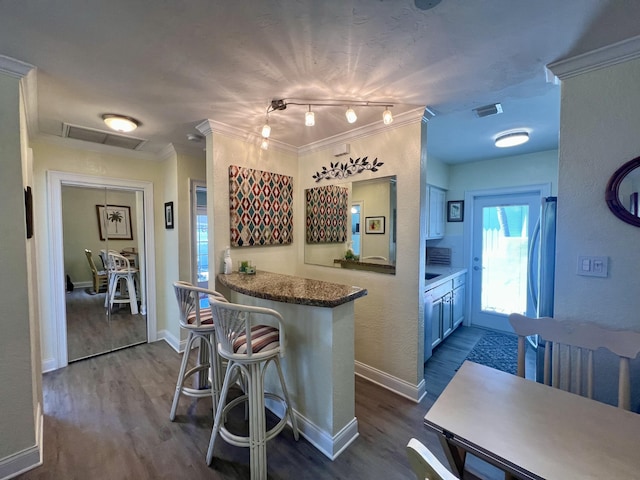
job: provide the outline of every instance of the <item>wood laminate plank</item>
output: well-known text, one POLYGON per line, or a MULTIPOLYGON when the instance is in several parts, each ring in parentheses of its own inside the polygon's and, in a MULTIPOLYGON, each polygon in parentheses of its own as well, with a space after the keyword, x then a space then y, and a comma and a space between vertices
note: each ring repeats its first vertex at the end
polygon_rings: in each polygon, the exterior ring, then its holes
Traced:
MULTIPOLYGON (((163 341, 145 344, 73 363, 66 368, 45 374, 43 380, 44 402, 44 465, 17 477, 21 480, 70 479, 114 480, 123 479, 249 479, 249 449, 234 447, 221 440, 216 441, 213 468, 206 467, 205 456, 212 425, 211 399, 181 399, 175 423, 168 419, 181 357, 163 341)), ((428 398, 417 404, 356 376, 356 411, 360 434, 353 444, 333 462, 319 452, 303 438, 295 443, 289 427, 267 445, 269 480, 300 479, 389 480, 414 479, 404 448, 411 437, 416 437, 431 449, 441 462, 447 462, 436 434, 424 428, 423 418, 433 401, 428 398)), ((457 330, 438 349, 444 348, 451 338, 453 344, 468 344, 467 353, 459 352, 462 361, 475 342, 463 337, 481 335, 463 327, 457 330)), ((231 419, 234 430, 244 428, 244 413, 234 411, 231 419)), ((486 479, 503 478, 489 467, 480 477, 486 479)), ((430 374, 445 382, 446 373, 433 366, 430 374)))

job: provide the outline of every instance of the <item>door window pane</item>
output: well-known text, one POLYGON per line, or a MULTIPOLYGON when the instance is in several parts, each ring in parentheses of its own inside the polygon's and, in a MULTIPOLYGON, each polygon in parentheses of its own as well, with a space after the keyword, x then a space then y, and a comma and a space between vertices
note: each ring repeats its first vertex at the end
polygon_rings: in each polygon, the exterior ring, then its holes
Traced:
POLYGON ((511 205, 507 206, 483 207, 482 248, 482 276, 481 311, 508 314, 514 312, 525 313, 527 306, 527 296, 528 234, 529 209, 527 205, 511 205))

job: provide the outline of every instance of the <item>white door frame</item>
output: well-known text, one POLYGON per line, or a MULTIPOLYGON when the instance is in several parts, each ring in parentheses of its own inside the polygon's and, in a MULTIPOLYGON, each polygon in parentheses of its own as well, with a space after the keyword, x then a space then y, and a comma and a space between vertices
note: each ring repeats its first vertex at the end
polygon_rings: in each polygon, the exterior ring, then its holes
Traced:
POLYGON ((476 190, 465 191, 465 195, 463 232, 464 230, 463 246, 464 264, 468 270, 466 291, 465 312, 469 312, 462 323, 467 326, 471 326, 471 317, 473 282, 471 271, 473 264, 472 260, 473 230, 473 216, 475 199, 479 197, 539 192, 541 198, 551 196, 551 182, 547 183, 490 189, 476 190))
POLYGON ((144 191, 144 224, 145 232, 144 239, 145 263, 146 267, 145 278, 147 289, 147 342, 154 342, 157 338, 155 254, 153 184, 151 182, 87 175, 57 171, 47 171, 49 220, 48 225, 50 243, 49 247, 50 269, 49 286, 52 292, 52 301, 51 310, 54 314, 44 319, 56 335, 55 354, 55 365, 47 365, 47 370, 62 368, 68 366, 66 315, 66 304, 62 219, 62 187, 68 185, 96 188, 113 188, 124 190, 144 191))

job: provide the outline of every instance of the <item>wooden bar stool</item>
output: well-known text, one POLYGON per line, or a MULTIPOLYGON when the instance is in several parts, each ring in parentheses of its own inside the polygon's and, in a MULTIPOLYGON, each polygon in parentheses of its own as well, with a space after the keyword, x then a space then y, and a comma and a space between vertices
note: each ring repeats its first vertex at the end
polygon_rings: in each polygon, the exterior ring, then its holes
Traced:
POLYGON ((218 292, 194 286, 187 282, 177 281, 173 285, 180 312, 180 327, 188 331, 188 336, 181 364, 170 414, 170 420, 174 421, 179 400, 181 394, 197 398, 212 396, 214 415, 216 411, 220 394, 220 386, 222 374, 222 367, 220 358, 217 353, 216 347, 214 322, 211 307, 202 308, 200 302, 202 294, 215 298, 222 302, 226 302, 225 298, 218 292), (187 370, 189 358, 193 344, 199 338, 202 346, 203 342, 208 348, 208 362, 198 362, 195 367, 187 370), (203 388, 194 388, 185 386, 185 381, 196 373, 211 371, 210 386, 203 388))
POLYGON ((266 480, 267 474, 266 442, 272 439, 285 428, 289 417, 295 440, 299 438, 296 420, 292 410, 279 358, 285 355, 285 335, 282 316, 276 311, 268 308, 254 307, 222 302, 211 295, 210 302, 215 321, 216 336, 218 344, 218 354, 228 360, 220 401, 221 408, 217 410, 207 455, 207 464, 212 464, 214 445, 217 435, 232 445, 250 448, 250 468, 252 480, 266 480), (233 407, 244 402, 248 403, 249 437, 242 437, 231 433, 225 428, 224 423, 228 413, 233 407), (266 431, 265 398, 281 402, 286 410, 282 418, 271 430, 266 431), (264 391, 264 379, 267 366, 272 362, 276 366, 282 390, 282 396, 264 391), (230 389, 240 374, 242 376, 245 393, 225 405, 226 399, 230 389), (270 320, 278 326, 253 323, 252 319, 257 313, 264 320, 270 320))

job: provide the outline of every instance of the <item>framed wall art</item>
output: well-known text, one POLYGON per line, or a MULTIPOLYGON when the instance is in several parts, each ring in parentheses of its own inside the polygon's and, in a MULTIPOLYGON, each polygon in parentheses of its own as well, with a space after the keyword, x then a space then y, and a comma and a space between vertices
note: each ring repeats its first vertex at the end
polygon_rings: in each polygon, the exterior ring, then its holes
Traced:
POLYGON ((459 200, 457 201, 447 201, 447 222, 462 222, 464 214, 464 200, 459 200))
POLYGON ((385 234, 385 216, 376 216, 374 217, 365 217, 365 234, 385 234))
POLYGON ((174 213, 173 202, 167 202, 164 204, 165 210, 164 208, 165 216, 165 228, 168 229, 173 229, 174 227, 174 213))
POLYGON ((133 240, 130 207, 119 205, 96 205, 99 228, 100 241, 108 240, 133 240))

